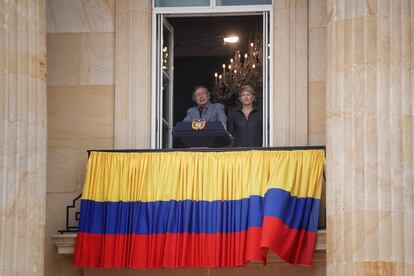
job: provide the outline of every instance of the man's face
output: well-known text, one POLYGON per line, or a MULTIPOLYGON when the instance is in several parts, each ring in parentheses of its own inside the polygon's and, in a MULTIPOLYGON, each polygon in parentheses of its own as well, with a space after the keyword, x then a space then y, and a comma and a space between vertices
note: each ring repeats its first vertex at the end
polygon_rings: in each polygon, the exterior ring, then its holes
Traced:
POLYGON ((198 106, 206 106, 209 101, 209 99, 207 91, 205 88, 198 88, 194 93, 194 95, 195 101, 198 106))

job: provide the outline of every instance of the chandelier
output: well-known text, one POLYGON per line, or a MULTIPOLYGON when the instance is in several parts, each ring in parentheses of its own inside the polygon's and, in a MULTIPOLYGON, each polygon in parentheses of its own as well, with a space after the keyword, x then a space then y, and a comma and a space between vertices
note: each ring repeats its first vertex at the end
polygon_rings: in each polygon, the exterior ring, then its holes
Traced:
POLYGON ((241 87, 245 85, 250 85, 256 90, 256 99, 261 102, 262 92, 262 76, 263 72, 262 68, 263 58, 262 41, 258 35, 256 39, 248 45, 246 54, 242 55, 239 50, 235 51, 234 57, 230 59, 229 64, 222 64, 222 73, 214 72, 214 85, 212 89, 212 95, 217 102, 225 103, 231 99, 233 95, 237 96, 241 87))

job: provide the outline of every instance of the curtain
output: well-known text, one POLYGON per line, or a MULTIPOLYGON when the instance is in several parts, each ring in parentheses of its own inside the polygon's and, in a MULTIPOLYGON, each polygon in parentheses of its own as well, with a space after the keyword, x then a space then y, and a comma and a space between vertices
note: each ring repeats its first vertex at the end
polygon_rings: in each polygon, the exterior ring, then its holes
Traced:
POLYGON ((92 152, 89 159, 81 203, 80 220, 74 259, 74 265, 92 268, 157 268, 198 267, 230 267, 246 265, 250 260, 259 260, 266 264, 266 253, 269 248, 290 264, 311 265, 316 240, 324 161, 324 150, 285 151, 253 150, 249 151, 210 152, 153 152, 133 153, 111 152, 92 152))

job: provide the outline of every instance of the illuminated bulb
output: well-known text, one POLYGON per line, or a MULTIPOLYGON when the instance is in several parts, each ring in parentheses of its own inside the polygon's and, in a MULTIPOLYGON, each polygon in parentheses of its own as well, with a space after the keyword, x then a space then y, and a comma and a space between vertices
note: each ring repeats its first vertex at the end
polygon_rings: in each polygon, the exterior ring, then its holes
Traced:
POLYGON ((218 73, 216 73, 213 75, 217 78, 218 77, 218 73))
POLYGON ((244 58, 247 58, 248 54, 247 56, 247 52, 244 56, 244 58))
POLYGON ((253 64, 252 66, 253 70, 255 68, 255 64, 253 64))
POLYGON ((237 72, 237 70, 234 70, 235 75, 237 72))
POLYGON ((233 58, 232 59, 231 57, 230 62, 233 63, 233 58))
POLYGON ((228 68, 231 69, 231 65, 229 65, 228 68))
POLYGON ((226 43, 235 43, 239 42, 239 37, 237 36, 228 36, 230 37, 224 37, 223 39, 225 44, 226 43))
POLYGON ((254 43, 251 43, 250 46, 253 47, 254 45, 254 43))
POLYGON ((223 69, 227 66, 225 64, 222 65, 223 69))
POLYGON ((220 73, 219 78, 220 79, 222 79, 222 75, 220 73))

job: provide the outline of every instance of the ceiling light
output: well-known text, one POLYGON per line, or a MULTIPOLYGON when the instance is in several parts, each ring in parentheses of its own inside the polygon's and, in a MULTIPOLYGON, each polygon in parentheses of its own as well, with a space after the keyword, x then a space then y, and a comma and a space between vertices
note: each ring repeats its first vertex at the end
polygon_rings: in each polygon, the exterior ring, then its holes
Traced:
POLYGON ((223 39, 225 44, 226 43, 235 43, 239 42, 239 37, 237 36, 228 36, 230 37, 224 37, 223 39))

